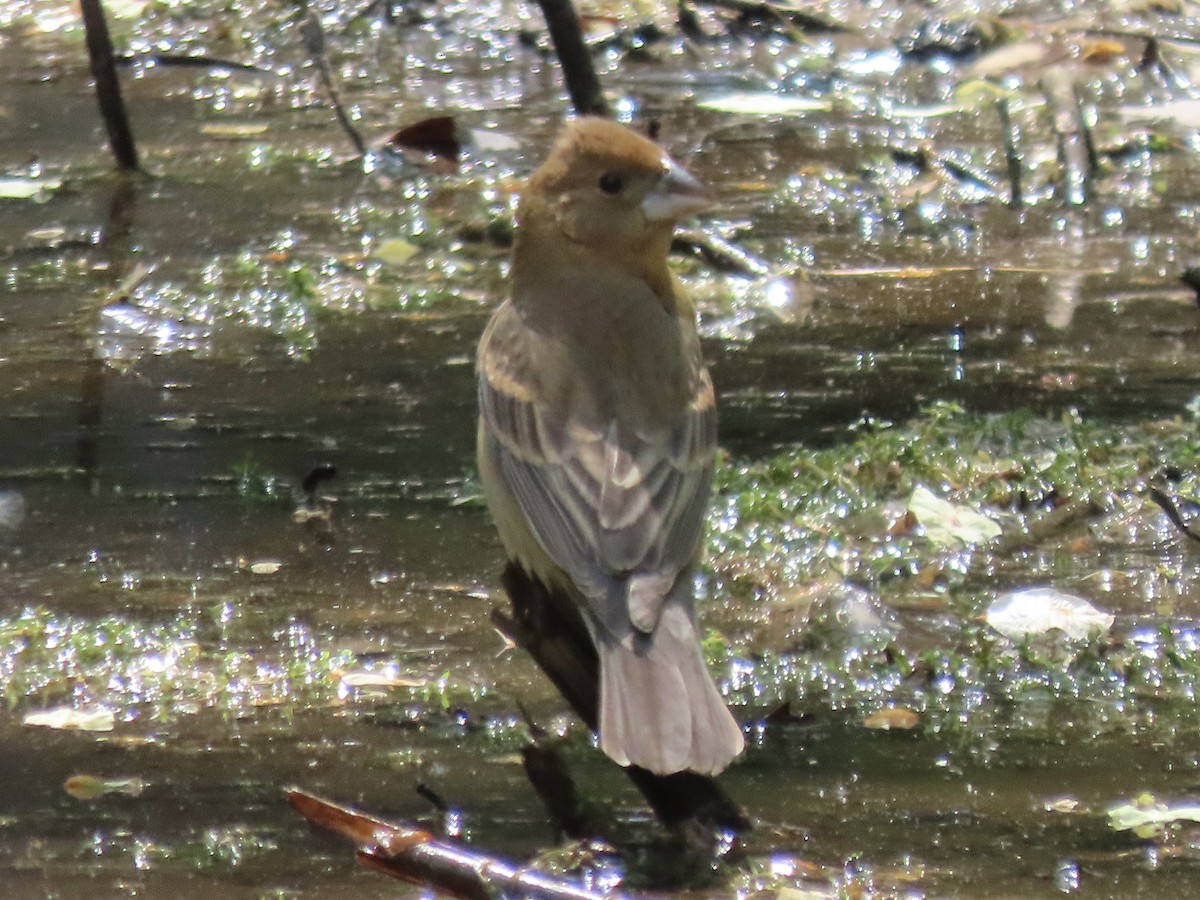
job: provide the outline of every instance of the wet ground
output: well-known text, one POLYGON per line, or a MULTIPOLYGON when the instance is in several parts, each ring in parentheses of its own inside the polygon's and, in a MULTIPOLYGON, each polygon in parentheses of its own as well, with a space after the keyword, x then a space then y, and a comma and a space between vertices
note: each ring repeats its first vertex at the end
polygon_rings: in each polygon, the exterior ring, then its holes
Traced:
MULTIPOLYGON (((386 177, 362 172, 283 11, 146 8, 117 27, 117 43, 141 54, 123 73, 146 173, 125 180, 111 174, 72 7, 46 3, 0 5, 0 169, 38 196, 0 200, 0 694, 0 894, 6 897, 395 897, 396 883, 356 868, 349 849, 299 822, 279 794, 286 783, 441 828, 444 818, 415 788, 424 784, 452 805, 451 832, 488 851, 523 859, 554 845, 552 829, 515 759, 525 734, 517 706, 570 735, 565 754, 586 794, 604 799, 636 848, 657 839, 634 794, 586 741, 531 665, 489 626, 502 557, 473 482, 473 346, 505 284, 504 229, 519 180, 541 156, 565 109, 551 62, 519 39, 520 24, 507 5, 428 6, 426 23, 392 27, 330 11, 325 20, 343 95, 368 137, 442 111, 478 134, 457 173, 392 163, 386 177), (22 724, 31 711, 62 706, 113 713, 108 731, 59 730, 22 724), (246 61, 264 72, 148 64, 152 50, 246 61), (98 797, 74 797, 63 784, 76 774, 138 782, 98 797), (337 468, 307 496, 302 482, 321 465, 337 468)), ((677 268, 698 299, 732 465, 848 444, 863 417, 899 422, 942 400, 981 414, 1021 410, 1056 421, 1067 411, 1117 429, 1181 417, 1200 395, 1200 310, 1178 275, 1199 260, 1200 140, 1186 119, 1132 125, 1118 108, 1176 100, 1184 91, 1134 70, 1141 43, 1090 67, 1070 64, 1106 158, 1089 203, 1072 205, 1055 196, 1057 151, 1029 71, 1010 76, 1028 203, 1010 206, 1000 125, 992 106, 944 112, 964 65, 900 57, 893 16, 872 30, 793 43, 763 26, 686 45, 676 37, 603 55, 607 88, 640 117, 659 118, 664 142, 723 198, 706 227, 766 263, 764 272, 731 272, 682 253, 677 268), (718 112, 704 103, 749 88, 823 100, 829 107, 787 115, 718 112), (933 180, 912 161, 922 147, 953 164, 933 180)), ((1187 895, 1195 881, 1200 842, 1185 826, 1148 841, 1110 829, 1103 810, 1144 791, 1175 804, 1200 791, 1200 724, 1189 695, 1131 713, 1090 696, 993 703, 988 718, 900 732, 864 729, 861 714, 900 697, 893 684, 866 684, 837 698, 783 687, 793 713, 758 725, 773 709, 738 687, 766 653, 743 624, 757 614, 719 596, 709 600, 732 648, 719 674, 741 700, 752 748, 722 781, 759 824, 742 861, 730 861, 703 891, 710 896, 821 888, 883 896, 1187 895)), ((1122 632, 1164 630, 1190 666, 1200 594, 1200 555, 1166 525, 1161 542, 1100 548, 1069 566, 1068 587, 1103 581, 1122 632)), ((883 581, 867 586, 922 643, 979 613, 986 585, 932 615, 883 581)), ((1056 547, 1003 570, 1005 586, 1054 577, 1056 547)), ((1196 77, 1195 55, 1171 44, 1175 69, 1196 77)), ((1163 460, 1195 479, 1197 459, 1163 460)))

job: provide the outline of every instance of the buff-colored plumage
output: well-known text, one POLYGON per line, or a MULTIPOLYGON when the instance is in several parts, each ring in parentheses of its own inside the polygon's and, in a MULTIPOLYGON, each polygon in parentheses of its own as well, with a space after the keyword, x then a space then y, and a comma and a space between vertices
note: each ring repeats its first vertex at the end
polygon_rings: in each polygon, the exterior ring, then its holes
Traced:
POLYGON ((710 195, 649 141, 610 121, 585 118, 569 124, 521 196, 512 269, 512 297, 497 310, 480 344, 478 363, 480 410, 478 459, 489 506, 508 554, 545 583, 566 592, 580 606, 601 660, 600 747, 616 761, 664 774, 686 770, 715 774, 743 749, 742 735, 710 678, 701 656, 693 613, 692 570, 700 550, 715 451, 716 421, 712 384, 702 362, 693 308, 668 270, 666 258, 676 220, 711 205, 710 195))

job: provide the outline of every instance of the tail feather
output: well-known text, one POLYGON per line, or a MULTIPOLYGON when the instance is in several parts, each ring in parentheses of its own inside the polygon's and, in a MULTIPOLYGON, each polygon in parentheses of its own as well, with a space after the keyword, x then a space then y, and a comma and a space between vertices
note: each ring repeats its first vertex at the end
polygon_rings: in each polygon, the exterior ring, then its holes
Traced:
POLYGON ((745 745, 741 730, 732 716, 706 668, 691 617, 683 606, 668 603, 653 634, 635 634, 623 642, 604 634, 597 636, 601 670, 600 711, 600 745, 603 751, 621 765, 636 765, 663 776, 684 770, 713 775, 723 770, 745 745))

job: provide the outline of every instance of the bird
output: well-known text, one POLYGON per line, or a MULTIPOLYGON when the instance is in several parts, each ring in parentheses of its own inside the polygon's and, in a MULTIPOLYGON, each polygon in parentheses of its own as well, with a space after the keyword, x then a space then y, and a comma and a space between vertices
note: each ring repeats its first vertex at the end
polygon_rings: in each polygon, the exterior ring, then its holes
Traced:
POLYGON ((509 281, 512 291, 495 311, 480 341, 476 364, 479 407, 477 461, 488 507, 508 557, 549 589, 569 598, 581 614, 599 658, 598 745, 614 762, 664 775, 686 771, 715 776, 744 749, 743 733, 705 667, 694 610, 694 570, 700 558, 716 450, 716 405, 712 381, 702 359, 695 308, 666 263, 676 223, 713 205, 713 193, 650 140, 611 120, 583 116, 567 123, 519 195, 509 281))

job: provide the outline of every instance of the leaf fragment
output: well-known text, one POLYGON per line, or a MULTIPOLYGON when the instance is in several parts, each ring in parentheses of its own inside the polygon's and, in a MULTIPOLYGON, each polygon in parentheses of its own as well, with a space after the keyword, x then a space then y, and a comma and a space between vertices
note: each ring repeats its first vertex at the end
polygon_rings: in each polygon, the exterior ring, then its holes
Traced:
POLYGON ((699 107, 713 111, 745 115, 792 116, 817 111, 826 111, 831 108, 828 102, 807 97, 780 94, 767 91, 736 91, 701 99, 696 103, 699 107))
POLYGON ((998 524, 986 516, 967 507, 951 503, 936 496, 925 486, 917 486, 910 497, 908 508, 923 529, 927 539, 942 547, 951 548, 981 544, 1000 536, 1001 530, 998 524))
POLYGON ((890 707, 878 710, 865 717, 862 724, 867 728, 877 730, 911 730, 920 724, 920 715, 913 710, 903 707, 890 707))
POLYGON ((22 721, 24 725, 62 730, 74 730, 94 732, 105 732, 113 730, 115 723, 114 711, 105 707, 84 707, 77 709, 71 707, 63 706, 53 708, 31 711, 24 716, 22 721))
POLYGON ((67 794, 78 800, 84 801, 97 799, 105 795, 122 794, 133 797, 140 796, 145 787, 145 782, 136 777, 113 779, 104 779, 93 775, 77 774, 67 779, 63 786, 67 794))
POLYGON ((1107 632, 1115 620, 1114 615, 1098 609, 1084 598, 1049 587, 1036 587, 1002 594, 988 608, 984 618, 988 625, 1007 637, 1014 638, 1043 634, 1054 629, 1061 631, 1069 638, 1080 639, 1097 632, 1107 632))
POLYGON ((1200 822, 1200 805, 1192 804, 1185 804, 1170 806, 1160 801, 1152 794, 1143 793, 1132 801, 1115 805, 1107 809, 1110 827, 1119 831, 1132 830, 1138 837, 1149 838, 1160 832, 1165 826, 1181 821, 1200 822))
POLYGON ((63 181, 55 179, 37 178, 15 176, 0 177, 0 199, 23 200, 28 199, 40 199, 61 187, 63 181))

